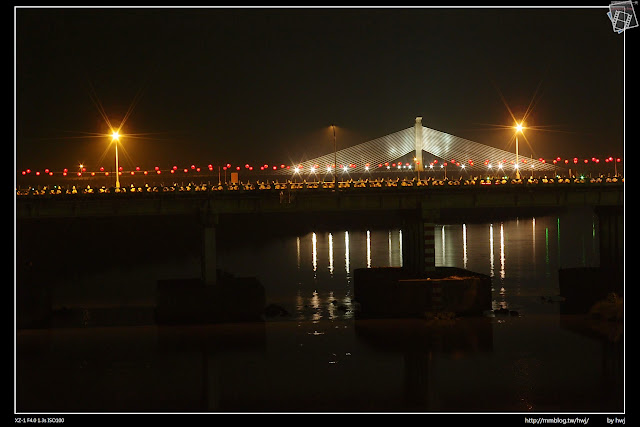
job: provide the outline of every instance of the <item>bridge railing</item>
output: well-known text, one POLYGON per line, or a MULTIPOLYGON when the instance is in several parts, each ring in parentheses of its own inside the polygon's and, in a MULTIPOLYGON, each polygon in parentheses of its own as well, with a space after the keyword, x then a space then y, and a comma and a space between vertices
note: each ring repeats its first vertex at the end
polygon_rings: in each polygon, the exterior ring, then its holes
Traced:
MULTIPOLYGON (((333 181, 304 181, 300 182, 292 181, 259 181, 255 182, 218 184, 214 185, 204 183, 198 184, 192 183, 185 185, 150 185, 122 187, 118 188, 110 187, 52 186, 32 187, 16 189, 16 196, 47 196, 89 194, 117 194, 166 193, 180 193, 201 192, 226 193, 312 191, 318 191, 335 190, 335 185, 333 181)), ((354 189, 385 189, 414 187, 419 188, 449 188, 454 186, 467 187, 493 187, 500 186, 545 187, 574 185, 596 185, 619 184, 624 183, 624 177, 598 177, 594 178, 537 178, 515 179, 498 178, 444 179, 399 179, 364 179, 341 181, 337 182, 338 190, 347 191, 354 189)))

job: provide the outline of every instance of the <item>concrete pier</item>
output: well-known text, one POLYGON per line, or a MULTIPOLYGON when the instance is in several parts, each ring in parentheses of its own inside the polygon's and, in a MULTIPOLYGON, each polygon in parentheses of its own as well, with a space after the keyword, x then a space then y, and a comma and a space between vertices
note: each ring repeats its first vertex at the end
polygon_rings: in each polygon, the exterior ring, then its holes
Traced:
POLYGON ((215 286, 217 282, 217 270, 218 266, 217 259, 216 230, 218 219, 217 215, 208 214, 202 218, 201 222, 202 226, 202 249, 201 254, 202 278, 203 282, 210 286, 215 286))
POLYGON ((491 278, 484 275, 453 267, 439 267, 428 273, 417 275, 403 268, 390 267, 382 268, 356 269, 354 273, 354 296, 360 305, 359 318, 424 318, 427 313, 447 312, 460 316, 478 316, 491 309, 491 278))
POLYGON ((431 208, 427 204, 423 204, 418 210, 406 216, 403 226, 403 245, 403 265, 406 270, 418 275, 425 273, 430 273, 435 271, 435 223, 439 218, 440 213, 439 209, 431 208))

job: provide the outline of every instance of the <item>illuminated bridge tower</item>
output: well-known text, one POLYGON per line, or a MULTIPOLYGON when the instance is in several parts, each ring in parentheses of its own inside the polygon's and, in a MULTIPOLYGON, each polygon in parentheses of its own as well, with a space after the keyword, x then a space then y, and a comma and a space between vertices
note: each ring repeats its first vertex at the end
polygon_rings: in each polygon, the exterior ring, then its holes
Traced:
POLYGON ((415 131, 415 171, 423 171, 423 157, 422 153, 423 149, 423 134, 422 117, 416 117, 415 126, 414 125, 415 131))

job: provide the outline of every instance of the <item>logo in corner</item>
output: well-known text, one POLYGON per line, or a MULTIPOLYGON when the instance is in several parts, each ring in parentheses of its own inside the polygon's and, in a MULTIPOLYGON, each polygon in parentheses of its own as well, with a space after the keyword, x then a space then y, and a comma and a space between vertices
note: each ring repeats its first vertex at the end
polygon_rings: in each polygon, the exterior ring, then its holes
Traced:
POLYGON ((627 29, 637 27, 638 23, 633 7, 632 1, 629 0, 625 1, 615 1, 610 4, 607 14, 613 26, 613 31, 619 34, 627 29))

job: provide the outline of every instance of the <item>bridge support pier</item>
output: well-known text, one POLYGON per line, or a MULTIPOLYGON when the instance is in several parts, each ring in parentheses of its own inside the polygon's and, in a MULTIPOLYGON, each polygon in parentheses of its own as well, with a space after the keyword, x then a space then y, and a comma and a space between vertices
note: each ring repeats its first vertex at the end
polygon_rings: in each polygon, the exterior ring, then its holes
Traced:
POLYGON ((439 210, 425 207, 420 208, 419 215, 408 217, 405 221, 403 233, 403 267, 412 273, 418 275, 427 274, 435 272, 435 223, 439 216, 439 210))
POLYGON ((201 218, 202 228, 202 238, 201 261, 201 273, 203 282, 207 285, 211 286, 215 286, 217 282, 217 258, 216 235, 216 229, 218 221, 218 215, 206 214, 201 218))
POLYGON ((600 267, 621 272, 624 270, 624 213, 623 206, 601 206, 594 209, 598 218, 599 228, 599 239, 600 267))
MULTIPOLYGON (((593 308, 595 304, 606 300, 610 303, 609 294, 614 293, 620 296, 624 296, 624 206, 601 206, 595 208, 594 211, 598 218, 600 262, 600 267, 582 267, 559 269, 559 277, 560 293, 566 300, 562 307, 564 313, 587 313, 593 308)), ((611 313, 617 313, 617 307, 612 305, 611 313)))

